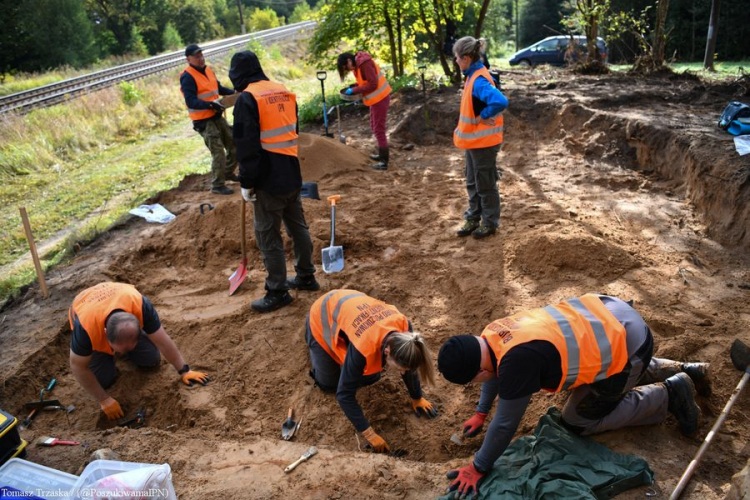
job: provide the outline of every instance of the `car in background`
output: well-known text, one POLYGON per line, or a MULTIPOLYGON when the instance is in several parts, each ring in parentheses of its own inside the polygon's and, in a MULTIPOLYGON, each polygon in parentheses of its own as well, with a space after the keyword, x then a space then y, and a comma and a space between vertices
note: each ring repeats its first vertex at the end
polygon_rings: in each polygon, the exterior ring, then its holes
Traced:
MULTIPOLYGON (((519 65, 524 66, 534 66, 542 64, 547 64, 557 66, 562 66, 566 64, 566 54, 571 38, 570 36, 552 36, 544 39, 530 46, 515 53, 509 62, 511 66, 519 65)), ((606 62, 607 58, 607 49, 606 44, 602 38, 598 36, 597 43, 602 62, 606 62)), ((587 40, 585 36, 575 35, 573 38, 579 46, 581 50, 581 54, 586 54, 587 50, 587 40)))

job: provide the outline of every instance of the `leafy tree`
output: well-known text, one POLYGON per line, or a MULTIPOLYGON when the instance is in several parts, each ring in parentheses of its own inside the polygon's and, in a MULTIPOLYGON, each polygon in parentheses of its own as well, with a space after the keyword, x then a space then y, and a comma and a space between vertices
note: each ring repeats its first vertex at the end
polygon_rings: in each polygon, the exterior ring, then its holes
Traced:
POLYGON ((168 22, 163 32, 162 43, 162 48, 171 51, 176 50, 184 46, 184 44, 178 32, 171 22, 168 22))
POLYGON ((274 28, 284 24, 284 17, 280 18, 273 9, 269 8, 260 9, 256 7, 250 14, 247 19, 247 26, 250 31, 259 31, 274 28))
POLYGON ((303 2, 296 5, 292 13, 289 18, 289 23, 296 23, 309 20, 312 18, 312 9, 308 3, 303 2))
POLYGON ((16 29, 22 35, 23 47, 23 58, 17 61, 17 69, 32 71, 66 65, 78 67, 92 63, 97 57, 91 23, 81 3, 77 0, 26 0, 21 6, 21 11, 18 18, 19 25, 16 29))
POLYGON ((527 46, 549 36, 563 34, 564 28, 562 21, 563 17, 571 12, 570 6, 565 6, 563 0, 528 0, 521 6, 520 15, 519 35, 521 48, 527 46))
POLYGON ((128 47, 126 52, 132 54, 143 56, 148 55, 148 49, 145 44, 143 40, 142 36, 138 27, 134 25, 131 29, 131 34, 128 47))

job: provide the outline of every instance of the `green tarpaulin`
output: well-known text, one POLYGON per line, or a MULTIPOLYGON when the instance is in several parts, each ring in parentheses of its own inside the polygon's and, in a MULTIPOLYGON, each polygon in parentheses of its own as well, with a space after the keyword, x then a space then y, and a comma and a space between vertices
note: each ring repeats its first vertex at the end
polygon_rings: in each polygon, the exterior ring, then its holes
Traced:
POLYGON ((479 499, 506 500, 536 499, 553 500, 586 499, 608 499, 630 488, 653 483, 654 474, 644 459, 636 456, 614 453, 606 447, 588 438, 575 435, 562 425, 559 409, 552 407, 540 420, 533 435, 517 439, 507 449, 481 483, 479 499))

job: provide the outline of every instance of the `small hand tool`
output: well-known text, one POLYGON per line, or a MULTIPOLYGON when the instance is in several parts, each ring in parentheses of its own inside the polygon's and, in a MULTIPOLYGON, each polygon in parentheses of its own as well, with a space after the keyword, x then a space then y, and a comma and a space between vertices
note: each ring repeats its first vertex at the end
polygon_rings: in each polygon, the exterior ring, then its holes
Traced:
POLYGON ((78 445, 81 443, 76 441, 61 440, 54 437, 43 436, 38 438, 36 442, 37 446, 47 446, 47 447, 59 445, 66 445, 73 446, 78 445))
POLYGON ((146 409, 140 408, 134 417, 118 424, 119 427, 129 427, 133 429, 139 428, 145 425, 146 417, 146 409))
POLYGON ((308 460, 318 452, 317 448, 313 446, 306 452, 297 460, 285 468, 284 471, 285 473, 289 473, 301 463, 308 460))

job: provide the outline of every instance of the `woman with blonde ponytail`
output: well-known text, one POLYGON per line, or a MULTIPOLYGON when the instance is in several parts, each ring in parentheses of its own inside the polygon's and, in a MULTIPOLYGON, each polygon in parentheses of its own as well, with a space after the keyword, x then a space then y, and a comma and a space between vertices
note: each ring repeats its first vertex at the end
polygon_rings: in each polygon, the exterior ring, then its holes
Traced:
POLYGON ((312 367, 309 374, 323 391, 334 393, 341 408, 355 427, 371 445, 376 452, 385 452, 391 450, 386 441, 373 430, 356 399, 356 390, 379 380, 382 372, 389 367, 400 373, 412 400, 412 406, 417 416, 435 417, 438 411, 422 395, 420 379, 433 386, 435 378, 435 372, 432 356, 422 336, 413 332, 410 321, 393 306, 355 290, 333 290, 316 300, 309 313, 306 326, 306 336, 312 367))

